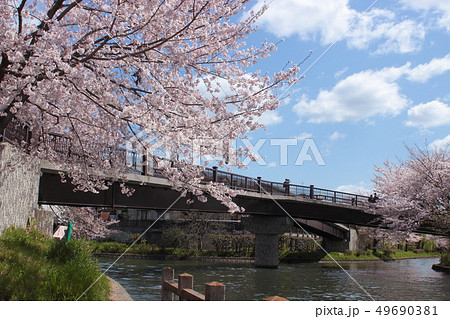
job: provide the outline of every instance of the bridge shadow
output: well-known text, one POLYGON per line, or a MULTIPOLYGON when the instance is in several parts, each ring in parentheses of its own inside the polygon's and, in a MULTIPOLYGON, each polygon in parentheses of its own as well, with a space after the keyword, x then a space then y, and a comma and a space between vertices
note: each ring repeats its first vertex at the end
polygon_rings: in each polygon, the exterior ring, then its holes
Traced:
POLYGON ((280 263, 315 263, 319 261, 324 258, 327 254, 322 250, 320 248, 320 250, 308 252, 304 251, 297 251, 291 252, 291 251, 281 255, 279 258, 280 263))

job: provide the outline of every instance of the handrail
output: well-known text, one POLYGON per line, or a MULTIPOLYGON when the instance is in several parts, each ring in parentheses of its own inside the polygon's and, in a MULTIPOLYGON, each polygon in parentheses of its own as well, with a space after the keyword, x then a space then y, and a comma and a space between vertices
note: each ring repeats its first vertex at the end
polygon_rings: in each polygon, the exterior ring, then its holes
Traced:
MULTIPOLYGON (((354 206, 369 207, 369 197, 364 195, 355 194, 320 188, 318 188, 313 185, 308 186, 293 184, 288 180, 284 182, 277 182, 264 180, 260 177, 254 178, 247 176, 219 170, 217 166, 210 168, 204 168, 203 173, 203 182, 223 183, 233 189, 243 190, 252 192, 265 193, 272 195, 283 195, 293 197, 299 197, 328 202, 354 206)), ((129 168, 131 173, 135 173, 143 175, 162 176, 161 168, 153 167, 150 171, 146 156, 121 148, 114 148, 106 146, 104 151, 108 150, 107 155, 117 154, 123 152, 122 156, 125 160, 129 168), (132 160, 131 165, 128 165, 128 160, 132 160)), ((31 132, 28 126, 15 120, 5 129, 1 136, 1 140, 20 143, 25 142, 25 146, 29 146, 31 142, 31 132)), ((82 156, 72 149, 72 145, 71 140, 63 135, 55 133, 47 133, 48 138, 44 138, 52 147, 57 152, 62 153, 69 157, 77 157, 81 158, 82 156)))
MULTIPOLYGON (((178 275, 178 281, 175 280, 175 270, 169 266, 162 269, 161 298, 162 301, 174 301, 176 296, 178 296, 180 301, 182 300, 191 301, 225 301, 225 285, 217 282, 205 283, 205 295, 193 290, 193 276, 186 273, 178 275)), ((263 301, 288 301, 287 299, 277 296, 272 296, 263 299, 263 301)))

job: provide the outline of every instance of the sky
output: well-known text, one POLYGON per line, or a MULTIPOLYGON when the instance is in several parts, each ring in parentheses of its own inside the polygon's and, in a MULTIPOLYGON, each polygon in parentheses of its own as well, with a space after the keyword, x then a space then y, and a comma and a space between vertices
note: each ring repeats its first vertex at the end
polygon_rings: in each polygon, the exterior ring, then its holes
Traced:
MULTIPOLYGON (((269 74, 281 69, 289 61, 299 62, 309 57, 301 66, 302 79, 281 97, 282 105, 275 111, 263 115, 260 120, 268 129, 250 133, 248 143, 254 145, 253 150, 263 159, 256 163, 250 163, 247 170, 233 170, 234 172, 255 177, 260 175, 264 180, 283 181, 288 178, 294 183, 351 192, 365 193, 373 191, 374 167, 388 160, 395 162, 405 160, 408 155, 405 145, 424 147, 441 147, 450 142, 450 1, 434 0, 363 1, 335 0, 320 1, 302 0, 273 0, 264 14, 257 23, 260 29, 249 37, 247 43, 256 45, 265 39, 278 45, 278 50, 267 59, 261 60, 255 67, 269 74)), ((252 0, 247 6, 247 10, 260 8, 264 0, 252 0)))

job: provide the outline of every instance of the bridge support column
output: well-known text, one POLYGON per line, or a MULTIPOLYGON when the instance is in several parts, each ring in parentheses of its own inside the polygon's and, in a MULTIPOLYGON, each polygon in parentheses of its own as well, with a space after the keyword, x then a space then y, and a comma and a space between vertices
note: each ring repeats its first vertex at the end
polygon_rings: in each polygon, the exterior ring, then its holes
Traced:
POLYGON ((322 246, 327 252, 343 252, 346 250, 350 250, 354 251, 358 249, 358 234, 355 227, 354 226, 350 226, 349 231, 349 237, 347 240, 343 239, 328 238, 324 237, 323 239, 322 246))
POLYGON ((252 216, 242 218, 241 221, 245 229, 255 234, 255 267, 262 268, 278 268, 279 259, 278 258, 278 235, 284 233, 292 226, 292 222, 288 217, 270 216, 264 216, 250 215, 252 216))

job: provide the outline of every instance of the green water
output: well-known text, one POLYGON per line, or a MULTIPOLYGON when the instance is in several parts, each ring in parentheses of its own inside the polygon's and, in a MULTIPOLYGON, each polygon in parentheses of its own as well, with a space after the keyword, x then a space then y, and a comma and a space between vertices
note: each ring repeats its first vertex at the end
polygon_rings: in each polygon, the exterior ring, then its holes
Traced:
MULTIPOLYGON (((260 300, 266 297, 277 295, 292 300, 370 300, 369 294, 376 300, 450 300, 450 275, 431 270, 432 264, 438 262, 437 258, 432 259, 421 259, 359 264, 342 264, 343 270, 335 264, 306 264, 282 265, 277 269, 255 269, 251 265, 216 263, 212 263, 193 261, 169 261, 121 259, 108 271, 107 275, 118 281, 128 292, 134 300, 160 300, 161 278, 161 268, 169 266, 174 268, 176 276, 181 273, 188 273, 194 276, 194 289, 204 294, 204 284, 213 281, 217 281, 226 285, 226 300, 260 300)), ((106 268, 115 261, 111 259, 99 258, 101 267, 106 268)))

